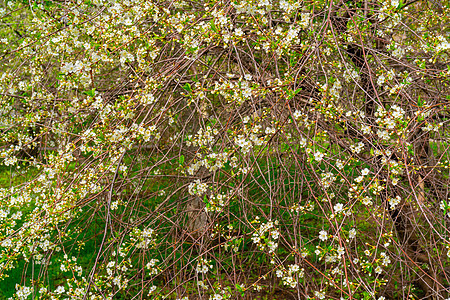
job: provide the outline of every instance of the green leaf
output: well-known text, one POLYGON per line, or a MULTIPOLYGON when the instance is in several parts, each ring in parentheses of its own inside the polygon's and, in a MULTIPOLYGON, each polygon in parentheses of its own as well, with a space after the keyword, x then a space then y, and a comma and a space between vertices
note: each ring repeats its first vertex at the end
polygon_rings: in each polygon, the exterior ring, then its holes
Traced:
POLYGON ((94 89, 87 91, 86 91, 83 93, 89 96, 94 97, 95 95, 95 87, 94 89))
POLYGON ((240 292, 242 297, 244 297, 245 291, 244 287, 243 287, 238 284, 235 285, 237 291, 240 292))
POLYGON ((182 165, 183 165, 183 164, 185 160, 184 154, 183 156, 182 154, 179 158, 179 164, 182 165))
POLYGON ((213 31, 217 33, 218 33, 218 30, 214 22, 214 20, 211 20, 210 22, 210 26, 213 31))
POLYGON ((422 107, 424 104, 424 102, 421 98, 421 96, 419 96, 417 101, 417 105, 420 107, 422 107))
POLYGON ((414 155, 414 147, 412 145, 408 145, 407 148, 408 152, 410 155, 414 155))
POLYGON ((191 92, 192 90, 191 85, 188 83, 187 83, 183 86, 183 90, 184 88, 187 92, 191 92))

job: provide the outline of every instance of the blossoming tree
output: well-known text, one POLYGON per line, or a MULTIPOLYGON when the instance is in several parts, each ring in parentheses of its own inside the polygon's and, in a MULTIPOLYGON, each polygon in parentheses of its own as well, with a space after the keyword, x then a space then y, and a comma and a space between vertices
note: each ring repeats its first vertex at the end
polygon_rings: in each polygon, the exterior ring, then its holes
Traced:
POLYGON ((449 105, 450 5, 445 1, 380 1, 268 0, 204 1, 115 0, 31 1, 1 2, 0 73, 0 292, 13 299, 253 299, 268 297, 276 299, 420 299, 446 299, 450 297, 449 105))

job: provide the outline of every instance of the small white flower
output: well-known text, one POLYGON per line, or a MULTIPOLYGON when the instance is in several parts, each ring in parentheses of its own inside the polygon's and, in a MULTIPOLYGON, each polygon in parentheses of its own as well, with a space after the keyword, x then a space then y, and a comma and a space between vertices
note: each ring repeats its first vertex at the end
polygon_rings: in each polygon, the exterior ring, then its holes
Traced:
POLYGON ((201 257, 197 265, 196 270, 199 274, 200 273, 206 274, 212 266, 208 263, 210 262, 202 258, 201 257))
POLYGON ((344 248, 339 246, 337 250, 337 252, 340 258, 345 252, 344 248))
POLYGON ((357 176, 359 177, 355 178, 355 182, 359 183, 363 180, 363 176, 357 176))
POLYGON ((265 133, 268 135, 273 134, 276 132, 275 128, 268 127, 265 129, 265 133))
POLYGON ((362 170, 362 175, 365 176, 369 174, 369 170, 366 168, 362 170))
POLYGON ((375 269, 375 273, 380 274, 382 273, 382 268, 379 266, 378 265, 375 269))
POLYGON ((315 296, 319 299, 324 299, 325 297, 325 293, 323 292, 316 291, 314 292, 315 296))
POLYGON ((280 278, 283 277, 283 271, 281 270, 277 270, 276 272, 276 276, 280 278))
POLYGON ((399 196, 394 197, 396 198, 392 198, 388 199, 389 204, 391 209, 395 209, 397 205, 401 202, 401 197, 399 196))
POLYGON ((55 291, 55 293, 60 294, 64 293, 65 291, 65 290, 64 286, 58 286, 58 287, 55 291))
POLYGON ((328 239, 328 235, 327 231, 322 230, 322 231, 319 232, 319 239, 323 241, 324 241, 328 239))
POLYGON ((110 209, 112 210, 116 210, 118 207, 118 201, 115 201, 111 203, 110 209))
POLYGON ((62 270, 60 271, 66 272, 67 270, 66 266, 64 265, 66 264, 61 264, 60 269, 62 270))
POLYGON ((392 179, 392 185, 396 186, 398 183, 399 179, 396 177, 392 179))
POLYGON ((292 265, 289 266, 289 271, 293 273, 299 271, 300 269, 298 265, 296 264, 292 265))
POLYGON ((212 296, 210 296, 210 300, 222 300, 223 298, 223 296, 219 294, 215 294, 212 296))
POLYGON ((362 126, 362 130, 364 134, 368 134, 372 133, 371 128, 370 126, 364 125, 362 126))
POLYGON ((342 211, 343 209, 343 204, 341 203, 337 203, 334 207, 335 212, 336 214, 342 211))
POLYGON ((356 230, 357 229, 353 228, 349 231, 349 238, 351 239, 355 237, 356 235, 356 230))
POLYGON ((150 297, 150 293, 151 294, 155 291, 157 287, 155 286, 151 286, 149 289, 148 297, 149 295, 150 297))
POLYGON ((366 196, 367 197, 365 197, 360 201, 365 205, 371 205, 374 203, 370 200, 372 199, 370 198, 366 196))
POLYGON ((319 151, 318 151, 314 153, 314 157, 317 162, 323 161, 322 160, 324 156, 324 154, 319 151))
POLYGON ((295 118, 296 120, 300 118, 302 115, 301 111, 297 110, 293 113, 294 120, 295 118))

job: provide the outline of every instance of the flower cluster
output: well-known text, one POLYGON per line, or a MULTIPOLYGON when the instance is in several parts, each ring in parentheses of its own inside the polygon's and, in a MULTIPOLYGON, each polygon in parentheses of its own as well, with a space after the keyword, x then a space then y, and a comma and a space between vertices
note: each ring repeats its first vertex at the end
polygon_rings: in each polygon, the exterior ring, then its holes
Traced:
POLYGON ((146 269, 149 270, 149 274, 151 275, 155 275, 159 273, 160 269, 158 268, 157 263, 160 261, 157 259, 151 259, 146 265, 146 269))
POLYGON ((208 212, 222 212, 223 209, 225 205, 225 200, 226 202, 228 197, 227 195, 223 193, 219 193, 219 194, 214 195, 209 198, 207 204, 206 202, 205 211, 208 212))
POLYGON ((197 274, 198 273, 206 274, 209 270, 213 268, 213 266, 209 263, 211 262, 203 258, 200 258, 197 263, 196 270, 197 274))
POLYGON ((143 230, 137 229, 139 228, 134 228, 132 232, 130 233, 131 241, 131 242, 135 243, 136 248, 149 249, 150 247, 151 246, 155 244, 156 240, 155 241, 156 235, 154 231, 154 230, 150 228, 146 228, 143 230))
POLYGON ((403 128, 404 124, 405 111, 397 105, 393 105, 389 111, 385 110, 383 107, 379 106, 375 115, 377 124, 381 127, 377 131, 377 135, 383 140, 390 140, 391 136, 395 131, 397 129, 401 130, 403 128))
POLYGON ((300 267, 296 264, 291 264, 293 265, 289 265, 287 269, 283 267, 283 268, 278 269, 276 272, 276 276, 281 279, 281 280, 283 284, 292 287, 290 288, 295 288, 297 285, 298 281, 296 277, 298 276, 298 278, 303 278, 304 276, 304 268, 300 269, 300 267))
POLYGON ((396 209, 397 205, 400 204, 401 200, 401 197, 397 195, 396 197, 390 198, 388 200, 389 205, 392 210, 396 209))
POLYGON ((258 229, 253 233, 252 238, 253 243, 258 245, 258 247, 262 250, 268 249, 269 254, 275 252, 278 247, 278 242, 275 242, 278 240, 280 233, 276 227, 278 221, 273 222, 269 221, 266 223, 262 223, 258 229))
MULTIPOLYGON (((234 81, 226 80, 221 79, 220 81, 216 81, 213 89, 211 94, 218 94, 222 96, 227 99, 228 103, 236 103, 237 105, 241 105, 247 100, 252 98, 252 96, 257 96, 257 90, 258 86, 255 84, 251 84, 250 81, 239 78, 239 80, 235 82, 234 81)), ((234 77, 234 74, 229 74, 229 77, 234 77)))
POLYGON ((187 146, 191 146, 205 147, 210 146, 218 132, 218 130, 209 126, 208 125, 205 129, 201 128, 198 131, 195 136, 189 135, 186 142, 187 146))
POLYGON ((213 152, 203 156, 198 152, 196 157, 195 162, 191 163, 187 169, 187 173, 190 175, 194 175, 202 166, 206 167, 209 171, 214 172, 224 167, 225 163, 227 163, 230 155, 226 152, 219 153, 213 152))
POLYGON ((199 180, 201 179, 198 179, 194 181, 196 182, 191 182, 188 187, 188 191, 190 195, 196 195, 201 196, 207 192, 208 188, 208 184, 207 183, 203 183, 199 180))
POLYGON ((329 188, 333 183, 336 179, 336 177, 333 173, 329 172, 325 173, 322 173, 321 176, 321 183, 324 188, 329 188))
POLYGON ((18 300, 24 300, 28 299, 29 295, 31 295, 33 292, 33 287, 21 286, 18 284, 16 284, 16 291, 15 296, 16 296, 18 300))
MULTIPOLYGON (((403 174, 415 174, 432 161, 435 166, 427 166, 427 180, 445 187, 449 169, 445 158, 448 135, 446 119, 449 70, 445 68, 449 55, 450 44, 444 28, 448 21, 448 8, 437 3, 426 10, 394 0, 367 2, 369 15, 361 11, 348 12, 344 4, 328 16, 325 29, 321 17, 328 8, 321 1, 303 2, 292 0, 185 1, 133 0, 76 0, 62 3, 11 1, 0 4, 0 15, 4 24, 14 24, 1 30, 0 47, 4 62, 0 76, 0 182, 0 248, 0 280, 11 275, 12 269, 33 264, 34 272, 24 272, 13 298, 96 299, 131 298, 133 292, 152 298, 192 298, 229 299, 250 291, 244 285, 280 281, 290 292, 296 289, 318 299, 335 296, 342 291, 373 299, 385 283, 404 274, 385 272, 396 257, 391 253, 409 253, 408 244, 391 243, 385 236, 406 226, 383 212, 383 207, 398 209, 416 191, 403 174), (95 239, 90 236, 97 223, 106 225, 99 259, 94 265, 79 258, 95 239), (201 281, 186 280, 186 264, 191 264, 201 281), (240 262, 244 276, 228 273, 240 262), (172 276, 162 285, 158 278, 167 270, 172 276), (433 160, 423 160, 421 150, 428 148, 433 160), (43 284, 58 277, 51 289, 43 284), (185 221, 191 231, 200 234, 185 234, 185 221), (292 261, 318 268, 316 272, 292 261), (374 19, 379 21, 376 30, 370 30, 374 19), (215 261, 218 272, 210 272, 215 261), (263 276, 252 271, 267 270, 263 276), (166 288, 177 282, 177 289, 166 288), (221 285, 233 281, 233 287, 221 285)), ((411 209, 410 220, 419 222, 420 246, 428 259, 446 267, 449 262, 439 256, 448 244, 441 239, 446 217, 450 217, 449 203, 437 194, 433 203, 426 199, 423 207, 431 209, 438 202, 443 213, 425 216, 411 209)), ((394 272, 407 271, 422 260, 394 272)))

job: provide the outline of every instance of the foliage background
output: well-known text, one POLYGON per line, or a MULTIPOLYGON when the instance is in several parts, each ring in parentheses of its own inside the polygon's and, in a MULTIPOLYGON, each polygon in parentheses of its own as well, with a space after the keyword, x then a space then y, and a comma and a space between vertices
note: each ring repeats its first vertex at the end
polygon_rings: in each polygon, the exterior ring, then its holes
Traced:
POLYGON ((449 112, 449 1, 327 1, 319 0, 153 1, 56 0, 1 2, 0 149, 0 297, 18 299, 36 298, 49 299, 327 299, 448 299, 450 283, 449 112))

